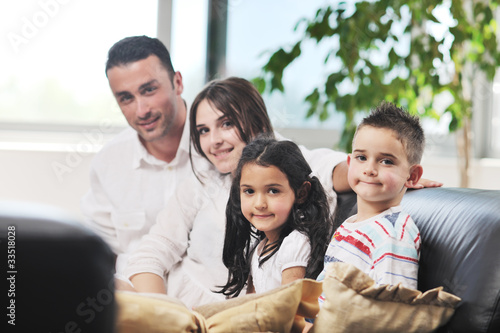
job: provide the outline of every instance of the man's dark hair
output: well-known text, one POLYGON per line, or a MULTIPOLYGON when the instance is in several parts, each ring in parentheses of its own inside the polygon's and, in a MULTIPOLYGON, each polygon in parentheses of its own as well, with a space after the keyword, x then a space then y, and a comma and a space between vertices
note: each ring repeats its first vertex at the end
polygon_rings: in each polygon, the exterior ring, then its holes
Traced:
POLYGON ((108 70, 116 66, 120 66, 130 64, 130 63, 145 59, 152 55, 157 56, 168 73, 172 83, 175 72, 171 62, 170 54, 164 44, 159 39, 146 36, 133 36, 131 37, 127 37, 114 44, 110 49, 108 53, 108 59, 106 63, 106 74, 107 76, 108 70))

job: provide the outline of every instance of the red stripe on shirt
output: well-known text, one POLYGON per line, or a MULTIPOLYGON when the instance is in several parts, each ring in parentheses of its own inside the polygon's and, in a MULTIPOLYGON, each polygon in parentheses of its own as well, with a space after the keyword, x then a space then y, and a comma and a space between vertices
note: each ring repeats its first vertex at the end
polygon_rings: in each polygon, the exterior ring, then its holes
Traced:
POLYGON ((385 228, 379 221, 375 221, 376 224, 390 237, 391 236, 385 228))
POLYGON ((417 263, 418 263, 418 260, 414 258, 397 255, 397 254, 389 252, 384 253, 384 254, 374 261, 373 265, 377 264, 380 261, 385 257, 387 256, 391 256, 395 258, 401 259, 412 262, 417 263))
POLYGON ((420 233, 418 233, 417 236, 414 241, 415 245, 420 239, 420 233))
POLYGON ((355 232, 364 238, 370 243, 372 247, 376 247, 375 246, 373 242, 369 236, 367 234, 363 233, 358 229, 356 229, 355 232))
POLYGON ((344 236, 340 234, 335 236, 335 240, 339 242, 343 241, 354 246, 355 247, 360 251, 364 253, 369 256, 371 256, 371 252, 369 247, 365 245, 362 241, 356 238, 349 235, 345 236, 344 236))
POLYGON ((406 218, 405 222, 404 222, 400 240, 402 240, 404 236, 405 230, 408 220, 411 217, 408 215, 407 214, 406 218))

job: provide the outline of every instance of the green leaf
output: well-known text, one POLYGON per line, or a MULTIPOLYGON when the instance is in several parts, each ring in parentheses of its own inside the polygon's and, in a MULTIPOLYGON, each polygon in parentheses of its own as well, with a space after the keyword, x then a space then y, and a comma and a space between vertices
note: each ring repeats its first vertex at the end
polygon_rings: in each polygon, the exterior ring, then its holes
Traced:
POLYGON ((259 92, 261 94, 263 94, 265 91, 266 86, 266 82, 264 78, 260 77, 255 77, 257 78, 253 78, 251 81, 256 88, 259 92))

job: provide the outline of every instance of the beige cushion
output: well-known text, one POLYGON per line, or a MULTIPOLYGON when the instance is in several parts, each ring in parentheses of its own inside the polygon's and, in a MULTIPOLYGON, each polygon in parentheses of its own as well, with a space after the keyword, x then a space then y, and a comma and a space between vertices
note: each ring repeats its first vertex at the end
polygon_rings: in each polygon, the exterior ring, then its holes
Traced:
POLYGON ((199 307, 192 311, 187 308, 179 301, 165 295, 127 292, 121 291, 116 291, 116 300, 118 305, 117 328, 117 333, 135 333, 146 332, 150 333, 171 332, 208 332, 212 333, 225 332, 301 332, 304 326, 304 317, 312 318, 316 316, 319 310, 319 306, 317 300, 322 291, 322 282, 306 279, 301 279, 266 293, 247 295, 221 302, 209 304, 199 307))
POLYGON ((454 312, 454 308, 459 304, 460 298, 443 291, 441 287, 430 290, 424 293, 398 285, 394 286, 377 286, 370 277, 352 265, 344 263, 337 262, 329 264, 323 285, 325 301, 314 323, 312 332, 382 332, 386 333, 395 332, 430 332, 443 325, 449 320, 454 312))
POLYGON ((183 332, 207 332, 204 318, 194 311, 191 311, 187 308, 179 301, 166 295, 117 291, 115 296, 118 307, 117 322, 116 333, 142 333, 146 332, 150 333, 183 332))
POLYGON ((314 318, 318 312, 319 308, 317 299, 322 292, 322 283, 307 279, 301 279, 277 289, 261 294, 251 294, 222 302, 205 305, 194 309, 206 318, 207 326, 210 333, 229 332, 301 332, 304 325, 304 317, 314 318))

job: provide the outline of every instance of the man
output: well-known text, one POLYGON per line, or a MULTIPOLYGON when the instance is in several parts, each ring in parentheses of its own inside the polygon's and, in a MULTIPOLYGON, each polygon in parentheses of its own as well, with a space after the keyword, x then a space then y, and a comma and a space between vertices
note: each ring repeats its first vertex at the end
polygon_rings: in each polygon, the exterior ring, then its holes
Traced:
MULTIPOLYGON (((104 147, 94 158, 90 172, 90 191, 83 197, 81 205, 86 224, 101 235, 117 255, 116 269, 118 274, 125 267, 127 254, 133 250, 143 234, 147 233, 155 221, 156 215, 169 199, 180 180, 193 174, 189 160, 189 127, 186 121, 187 115, 187 106, 182 98, 183 86, 181 73, 174 71, 168 50, 158 39, 140 36, 126 38, 118 42, 109 50, 106 71, 111 90, 130 127, 121 133, 104 147)), ((193 163, 198 168, 208 167, 208 162, 193 152, 193 163)))

